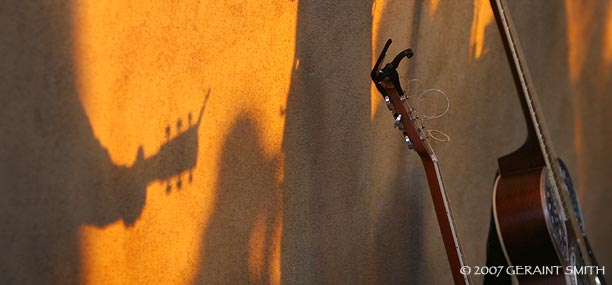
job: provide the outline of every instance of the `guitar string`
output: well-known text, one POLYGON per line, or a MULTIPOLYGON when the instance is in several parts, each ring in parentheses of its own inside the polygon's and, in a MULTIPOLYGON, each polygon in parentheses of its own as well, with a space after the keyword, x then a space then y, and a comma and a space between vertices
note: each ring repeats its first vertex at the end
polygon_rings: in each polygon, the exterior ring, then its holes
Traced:
MULTIPOLYGON (((417 113, 417 118, 422 121, 428 121, 432 119, 437 119, 442 117, 448 113, 450 109, 450 100, 448 94, 442 90, 435 88, 427 89, 418 93, 415 97, 414 95, 417 84, 422 82, 419 78, 407 80, 407 82, 403 85, 407 87, 404 91, 404 95, 406 99, 413 98, 415 102, 414 109, 417 113), (441 94, 446 102, 446 105, 443 112, 437 114, 438 106, 433 98, 424 97, 427 93, 434 92, 441 94), (426 108, 421 108, 423 103, 429 104, 433 115, 428 115, 424 113, 418 113, 418 110, 424 109, 426 108)), ((429 129, 425 131, 428 137, 439 142, 449 142, 451 139, 450 135, 440 130, 434 129, 429 129)), ((400 79, 406 80, 407 78, 400 75, 400 79)))

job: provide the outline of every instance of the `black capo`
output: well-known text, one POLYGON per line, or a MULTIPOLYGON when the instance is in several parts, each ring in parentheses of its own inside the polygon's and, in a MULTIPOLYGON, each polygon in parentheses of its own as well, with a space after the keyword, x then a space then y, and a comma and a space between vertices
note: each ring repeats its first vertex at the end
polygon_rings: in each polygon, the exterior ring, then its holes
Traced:
POLYGON ((381 69, 380 66, 392 41, 390 38, 386 43, 381 53, 378 58, 374 67, 371 73, 371 77, 377 88, 380 93, 384 96, 386 95, 384 89, 382 85, 382 81, 387 77, 389 78, 397 90, 397 91, 400 96, 404 95, 403 91, 400 84, 399 75, 396 69, 404 57, 411 58, 414 54, 412 49, 407 49, 401 52, 394 58, 392 62, 386 64, 384 68, 381 69))

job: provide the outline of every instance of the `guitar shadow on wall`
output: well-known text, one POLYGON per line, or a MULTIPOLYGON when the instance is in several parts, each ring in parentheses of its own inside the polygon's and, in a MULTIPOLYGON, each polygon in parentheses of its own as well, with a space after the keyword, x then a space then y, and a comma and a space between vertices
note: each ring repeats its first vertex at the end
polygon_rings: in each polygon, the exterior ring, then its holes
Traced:
POLYGON ((87 224, 102 227, 121 220, 127 226, 133 225, 141 215, 147 195, 147 185, 153 181, 171 182, 176 176, 181 178, 175 184, 178 189, 184 184, 183 180, 197 163, 199 129, 206 102, 192 125, 187 117, 187 128, 171 138, 167 129, 167 139, 156 154, 146 159, 142 148, 136 150, 135 161, 131 166, 114 165, 107 150, 96 137, 78 95, 74 69, 71 19, 72 1, 58 1, 51 5, 43 5, 42 1, 27 4, 19 1, 5 1, 0 3, 0 34, 6 35, 0 59, 0 106, 4 107, 0 115, 0 162, 0 180, 3 184, 0 188, 0 246, 3 250, 0 260, 0 284, 76 284, 85 280, 81 270, 83 266, 80 227, 87 224))
MULTIPOLYGON (((205 103, 201 109, 197 122, 164 143, 158 152, 151 157, 145 158, 143 148, 139 147, 134 164, 128 167, 113 164, 107 150, 92 136, 85 139, 81 134, 67 138, 58 134, 54 126, 42 126, 53 130, 33 154, 16 151, 13 156, 17 164, 22 164, 23 168, 11 171, 3 178, 6 187, 0 193, 3 199, 15 202, 12 206, 2 207, 3 231, 0 235, 0 242, 5 250, 0 265, 1 283, 70 283, 81 279, 79 271, 82 266, 80 250, 79 227, 86 224, 102 227, 120 220, 129 228, 139 219, 146 201, 148 185, 155 181, 167 183, 166 191, 178 190, 193 179, 191 172, 197 164, 199 130, 205 103), (34 172, 30 181, 21 180, 29 169, 34 172), (29 161, 30 155, 36 155, 37 162, 29 161), (64 140, 59 146, 53 142, 64 140)), ((33 146, 26 146, 28 153, 33 146)), ((47 117, 42 114, 36 116, 47 117)))
POLYGON ((192 169, 196 167, 198 152, 198 133, 205 107, 210 94, 209 89, 199 113, 197 120, 194 125, 192 115, 188 113, 188 128, 182 132, 183 122, 180 118, 176 124, 176 135, 171 137, 172 126, 168 125, 165 130, 166 140, 156 154, 144 159, 144 151, 141 145, 138 149, 135 161, 130 167, 116 166, 110 177, 106 177, 110 181, 103 181, 107 183, 105 188, 112 189, 112 191, 96 191, 98 201, 104 201, 103 204, 116 205, 120 208, 115 212, 120 216, 110 216, 102 219, 98 216, 92 219, 90 223, 102 226, 117 219, 122 219, 127 226, 131 226, 137 219, 142 211, 146 197, 147 184, 157 181, 166 182, 166 191, 169 195, 173 188, 180 190, 184 184, 184 176, 187 175, 189 184, 193 181, 192 169), (172 178, 176 178, 176 182, 172 183, 172 178))

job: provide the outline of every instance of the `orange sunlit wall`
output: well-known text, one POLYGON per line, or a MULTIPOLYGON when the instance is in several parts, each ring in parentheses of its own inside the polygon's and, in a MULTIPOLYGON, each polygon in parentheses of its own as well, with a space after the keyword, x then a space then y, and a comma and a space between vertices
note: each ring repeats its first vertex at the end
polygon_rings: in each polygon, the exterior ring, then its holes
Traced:
MULTIPOLYGON (((276 194, 282 197, 282 160, 281 148, 284 120, 284 109, 294 65, 297 1, 106 1, 74 0, 73 34, 79 96, 96 137, 116 165, 129 167, 135 164, 139 147, 143 150, 144 160, 155 164, 155 157, 173 155, 165 153, 164 148, 190 130, 197 132, 196 164, 185 169, 164 172, 163 166, 151 165, 157 175, 148 176, 146 200, 141 213, 132 225, 119 220, 103 226, 83 225, 80 230, 83 284, 120 284, 131 283, 186 284, 194 281, 207 249, 203 241, 206 237, 209 220, 217 205, 220 160, 224 157, 223 146, 227 141, 229 132, 238 120, 251 122, 266 160, 276 161, 276 194)), ((259 212, 249 229, 248 271, 254 281, 266 277, 275 284, 280 281, 280 251, 282 219, 282 199, 276 199, 276 210, 259 212), (271 244, 271 249, 265 249, 264 244, 271 244)))
MULTIPOLYGON (((373 2, 372 9, 372 66, 374 65, 377 59, 378 54, 382 51, 382 45, 384 45, 384 40, 381 40, 380 29, 381 31, 381 23, 385 10, 389 3, 385 0, 379 0, 373 2)), ((370 94, 371 92, 371 118, 373 119, 380 104, 380 96, 374 85, 372 84, 370 94)))
MULTIPOLYGON (((408 25, 399 25, 394 22, 398 19, 406 19, 411 17, 410 14, 414 12, 417 8, 415 3, 409 3, 397 2, 386 0, 373 0, 371 9, 372 24, 371 45, 372 49, 371 66, 374 65, 387 40, 391 38, 393 42, 385 58, 384 62, 391 60, 395 54, 400 48, 404 48, 413 44, 406 35, 410 35, 412 26, 408 25)), ((370 112, 372 121, 376 117, 380 110, 386 110, 386 108, 381 108, 382 101, 379 93, 372 83, 370 91, 371 98, 370 103, 370 112)), ((409 78, 401 75, 402 86, 406 89, 409 78)), ((434 0, 429 3, 433 12, 439 2, 434 0)), ((401 68, 407 67, 403 64, 401 68)))
POLYGON ((487 52, 485 48, 485 31, 487 26, 493 22, 493 14, 489 0, 474 0, 473 6, 473 17, 470 36, 470 58, 479 59, 483 54, 487 52))
POLYGON ((574 150, 576 154, 576 160, 577 166, 576 175, 576 189, 581 197, 585 189, 584 182, 585 172, 583 135, 582 106, 578 90, 576 90, 578 82, 583 72, 589 49, 589 43, 593 33, 596 5, 596 1, 585 1, 579 4, 574 1, 565 0, 566 19, 567 23, 572 23, 567 25, 567 34, 568 54, 569 70, 573 96, 574 100, 572 106, 574 117, 574 150))

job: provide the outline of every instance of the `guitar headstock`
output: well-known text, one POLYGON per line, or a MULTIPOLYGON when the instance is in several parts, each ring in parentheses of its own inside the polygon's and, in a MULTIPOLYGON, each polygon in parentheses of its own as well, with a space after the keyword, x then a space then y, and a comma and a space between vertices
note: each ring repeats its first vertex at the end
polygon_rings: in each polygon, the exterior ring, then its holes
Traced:
POLYGON ((415 150, 420 156, 433 156, 433 151, 428 142, 428 133, 424 131, 424 125, 420 124, 419 117, 415 110, 415 107, 410 105, 406 95, 401 86, 400 81, 400 77, 397 71, 398 64, 405 58, 411 58, 414 54, 411 49, 407 49, 399 53, 392 61, 381 67, 383 60, 392 41, 389 39, 386 43, 371 73, 371 77, 377 89, 382 95, 387 107, 392 113, 395 120, 394 126, 398 128, 403 134, 408 147, 415 150))

